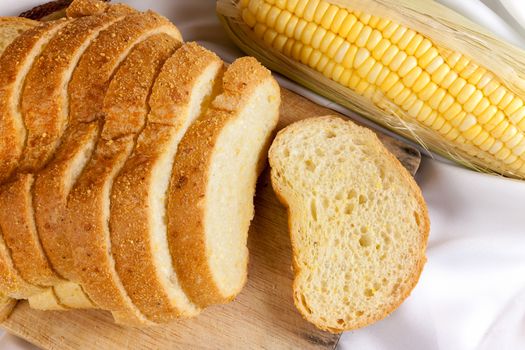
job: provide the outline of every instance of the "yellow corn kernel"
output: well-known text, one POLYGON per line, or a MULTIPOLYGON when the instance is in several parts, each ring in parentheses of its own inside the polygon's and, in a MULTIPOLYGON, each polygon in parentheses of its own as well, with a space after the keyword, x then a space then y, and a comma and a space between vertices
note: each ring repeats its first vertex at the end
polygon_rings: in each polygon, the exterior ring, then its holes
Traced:
POLYGON ((392 61, 399 51, 399 49, 395 46, 390 46, 385 52, 382 58, 381 59, 382 63, 386 66, 388 66, 390 63, 392 61))
POLYGON ((324 28, 328 30, 331 28, 333 20, 337 14, 339 9, 335 6, 331 5, 328 9, 322 18, 321 22, 320 23, 324 28))
POLYGON ((278 34, 273 43, 273 47, 277 50, 282 52, 283 48, 287 41, 288 40, 286 36, 281 34, 278 34))
POLYGON ((437 91, 438 87, 435 83, 431 82, 429 82, 418 94, 419 98, 423 101, 428 101, 434 94, 437 91))
POLYGON ((275 27, 277 20, 277 19, 280 15, 281 11, 280 9, 276 7, 272 7, 269 11, 266 17, 266 22, 265 20, 266 25, 270 28, 275 28, 275 27))
POLYGON ((479 147, 490 137, 489 133, 483 130, 483 131, 480 132, 472 141, 473 144, 479 147))
POLYGON ((248 10, 253 14, 259 13, 258 12, 260 7, 264 4, 264 0, 250 0, 248 4, 248 10))
POLYGON ((483 89, 494 79, 492 75, 488 72, 484 74, 476 85, 479 89, 483 89))
POLYGON ((522 133, 517 130, 516 129, 516 134, 506 141, 502 139, 503 142, 511 149, 513 149, 523 142, 524 138, 524 137, 523 133, 522 133))
POLYGON ((376 62, 372 57, 368 57, 359 67, 357 70, 358 74, 363 78, 366 78, 370 72, 372 68, 375 64, 376 62))
POLYGON ((455 102, 453 102, 449 108, 442 112, 442 113, 445 118, 445 119, 450 121, 455 119, 460 113, 466 113, 462 111, 461 105, 455 102))
POLYGON ((304 64, 308 64, 309 60, 310 62, 310 57, 313 52, 314 51, 312 47, 308 46, 303 46, 302 50, 300 54, 300 62, 304 64))
POLYGON ((458 79, 458 74, 455 72, 451 70, 446 74, 446 75, 439 85, 444 88, 447 89, 458 79))
POLYGON ((299 0, 287 0, 285 5, 287 10, 292 13, 294 13, 295 9, 298 4, 299 0))
POLYGON ((419 45, 415 53, 414 54, 415 57, 418 58, 425 54, 431 47, 432 49, 432 44, 429 39, 424 38, 419 45))
POLYGON ((391 43, 386 39, 381 39, 379 43, 378 43, 373 51, 373 57, 377 60, 381 60, 381 59, 386 51, 391 45, 391 43))
POLYGON ((346 38, 354 25, 357 21, 357 19, 354 15, 350 14, 346 16, 342 23, 340 27, 336 32, 339 35, 346 38))
POLYGON ((500 139, 502 142, 506 143, 514 137, 519 133, 518 129, 513 125, 509 125, 505 130, 500 139))
POLYGON ((255 17, 248 9, 244 9, 242 12, 242 18, 245 23, 251 28, 252 28, 256 25, 257 21, 255 17))
POLYGON ((292 47, 292 52, 291 52, 293 60, 299 60, 301 56, 301 52, 303 48, 303 44, 300 42, 295 42, 293 46, 292 47))
POLYGON ((398 81, 394 87, 394 89, 397 84, 401 85, 401 92, 398 93, 394 98, 394 103, 399 106, 403 105, 403 104, 409 97, 412 93, 412 91, 410 91, 410 89, 405 88, 402 83, 398 81))
POLYGON ((470 60, 466 58, 467 57, 461 55, 459 59, 454 66, 454 70, 460 72, 466 68, 470 62, 470 60))
POLYGON ((429 74, 425 72, 422 72, 412 87, 412 90, 417 93, 420 91, 431 82, 431 79, 429 74))
POLYGON ((286 11, 282 11, 277 19, 275 27, 275 31, 281 34, 284 33, 287 25, 292 16, 291 12, 286 11))
POLYGON ((334 61, 338 63, 344 62, 343 61, 347 54, 350 48, 350 44, 348 42, 344 41, 339 47, 334 57, 334 61))
POLYGON ((500 151, 503 147, 503 143, 501 141, 497 140, 495 140, 495 141, 491 147, 490 147, 488 151, 492 154, 495 154, 500 151))
MULTIPOLYGON (((334 6, 325 1, 322 1, 318 3, 316 11, 315 10, 313 21, 318 24, 321 24, 323 16, 326 14, 329 9, 330 6, 334 6)), ((336 10, 337 12, 337 7, 336 10)))
POLYGON ((490 103, 489 101, 484 95, 478 104, 473 111, 473 112, 476 116, 480 116, 484 114, 484 113, 490 105, 490 103))
MULTIPOLYGON (((473 126, 466 130, 463 134, 463 135, 467 140, 471 141, 475 139, 482 131, 482 127, 479 125, 473 125, 473 126)), ((471 114, 472 118, 474 118, 474 122, 475 124, 475 119, 471 114)))
POLYGON ((302 18, 305 9, 308 4, 309 0, 299 0, 294 10, 294 12, 297 16, 302 18))
POLYGON ((381 91, 386 92, 388 92, 391 87, 399 80, 399 76, 396 74, 392 72, 390 72, 383 82, 380 87, 381 91))
POLYGON ((369 83, 375 85, 380 73, 382 70, 384 66, 380 63, 376 61, 372 68, 371 68, 369 73, 367 77, 366 78, 369 83))
POLYGON ((308 64, 311 68, 315 68, 318 64, 320 60, 323 55, 320 51, 316 50, 313 50, 312 54, 310 55, 308 64))
POLYGON ((502 100, 499 102, 498 107, 503 110, 504 110, 507 108, 514 98, 514 96, 512 93, 508 92, 504 95, 504 96, 502 100))
POLYGON ((291 56, 291 52, 293 45, 296 42, 293 40, 287 40, 287 41, 283 47, 283 51, 282 51, 285 56, 289 57, 291 56))
POLYGON ((436 56, 425 68, 425 69, 429 74, 433 74, 434 73, 443 65, 444 65, 444 61, 442 57, 440 56, 436 56))
POLYGON ((382 31, 392 22, 389 19, 385 18, 381 18, 378 23, 377 25, 377 29, 381 31, 382 31))
MULTIPOLYGON (((403 26, 399 26, 390 38, 390 40, 393 44, 397 44, 403 37, 407 32, 407 28, 403 26)), ((398 45, 399 48, 402 49, 402 48, 398 45)))
MULTIPOLYGON (((431 127, 437 117, 438 116, 436 112, 431 109, 428 105, 424 104, 417 117, 417 121, 418 120, 422 122, 426 125, 431 127)), ((405 90, 409 91, 408 89, 405 90)))
POLYGON ((389 99, 393 100, 400 94, 401 94, 404 88, 403 84, 402 83, 398 81, 387 91, 386 95, 389 99))
POLYGON ((390 70, 386 67, 382 66, 381 70, 377 78, 375 85, 377 86, 381 86, 390 73, 390 70))
POLYGON ((321 42, 321 43, 319 48, 321 52, 327 52, 330 46, 337 36, 333 33, 329 31, 327 31, 326 34, 321 42))
POLYGON ((315 69, 316 69, 321 72, 324 70, 329 61, 328 57, 324 55, 323 54, 319 61, 315 69))
POLYGON ((505 107, 504 111, 506 115, 511 115, 516 111, 523 106, 523 102, 520 98, 516 97, 514 97, 507 107, 505 107))
POLYGON ((509 123, 505 120, 504 120, 496 126, 491 132, 492 135, 499 140, 503 135, 509 126, 509 123))
POLYGON ((320 2, 320 0, 312 0, 308 2, 305 8, 304 13, 302 17, 307 21, 309 22, 313 21, 314 15, 317 9, 320 2))
POLYGON ((288 22, 286 26, 284 34, 289 38, 293 38, 294 37, 297 24, 298 24, 299 18, 295 16, 292 16, 288 22))
MULTIPOLYGON (((447 65, 444 64, 440 66, 432 73, 432 80, 437 84, 441 84, 445 79, 449 73, 451 68, 447 65)), ((427 68, 428 70, 428 65, 427 68)))
POLYGON ((372 32, 372 28, 368 26, 364 26, 356 40, 355 44, 359 47, 365 47, 367 43, 372 32))
POLYGON ((511 151, 507 148, 501 148, 497 153, 496 151, 495 156, 497 159, 504 160, 511 155, 511 151))
POLYGON ((342 61, 342 65, 346 68, 353 68, 354 66, 355 57, 356 57, 358 50, 358 48, 354 46, 350 46, 347 52, 342 61))
POLYGON ((413 86, 418 78, 421 74, 422 73, 422 69, 418 66, 415 66, 403 79, 403 83, 404 81, 405 86, 409 87, 409 88, 413 86))
MULTIPOLYGON (((467 84, 465 80, 462 81, 465 81, 465 85, 463 87, 459 92, 457 96, 457 101, 461 104, 465 104, 476 90, 476 89, 473 85, 469 84, 467 84)), ((454 84, 451 88, 452 89, 454 88, 454 84)))
POLYGON ((359 17, 360 21, 367 25, 372 17, 370 14, 364 13, 360 13, 358 17, 359 17))
MULTIPOLYGON (((446 90, 442 89, 443 88, 438 88, 430 98, 428 101, 428 103, 434 110, 438 110, 438 108, 440 104, 447 94, 446 95, 446 90)), ((453 100, 450 103, 454 102, 452 97, 449 97, 453 100)))
POLYGON ((302 19, 299 19, 296 26, 295 25, 294 36, 293 38, 298 41, 301 40, 303 30, 304 30, 308 23, 302 19))
POLYGON ((339 83, 343 85, 344 86, 348 86, 348 83, 352 75, 352 72, 349 70, 347 69, 346 68, 342 74, 339 79, 339 83))
POLYGON ((500 84, 494 80, 492 80, 487 83, 487 84, 483 89, 483 93, 486 95, 490 95, 500 87, 500 84))
POLYGON ((419 100, 416 100, 414 104, 409 108, 407 112, 409 116, 410 116, 417 119, 417 117, 419 113, 423 107, 423 102, 419 100))
POLYGON ((438 51, 434 48, 433 47, 426 51, 426 53, 419 57, 419 64, 424 70, 438 55, 438 51))
POLYGON ((343 9, 338 9, 336 13, 331 22, 330 29, 332 32, 337 33, 347 16, 349 15, 347 11, 343 9))
POLYGON ((525 117, 525 106, 519 107, 516 111, 511 114, 509 118, 512 123, 516 125, 518 125, 525 117))
POLYGON ((383 34, 384 38, 389 39, 395 32, 399 26, 399 25, 393 22, 390 22, 385 28, 382 32, 383 32, 383 34))
POLYGON ((267 46, 273 46, 273 43, 278 34, 277 32, 271 29, 269 29, 264 33, 263 40, 267 46))
MULTIPOLYGON (((401 67, 404 63, 407 58, 407 56, 405 52, 401 51, 399 51, 394 57, 392 61, 390 62, 389 67, 392 71, 394 71, 398 72, 401 67)), ((414 65, 403 75, 405 75, 413 68, 416 66, 414 65)))
POLYGON ((257 37, 261 38, 263 37, 265 32, 266 32, 267 28, 265 25, 258 23, 254 26, 254 33, 255 33, 257 37))
POLYGON ((354 43, 355 43, 356 40, 364 27, 364 25, 360 22, 356 22, 352 27, 348 34, 346 38, 349 42, 354 43))
POLYGON ((476 90, 465 103, 463 107, 465 108, 463 109, 469 113, 472 113, 481 101, 483 97, 483 95, 480 90, 476 90))
POLYGON ((356 86, 355 91, 356 93, 362 95, 364 92, 369 86, 368 82, 362 81, 356 86))
POLYGON ((340 78, 344 71, 344 67, 342 65, 338 64, 336 64, 332 72, 331 80, 339 81, 340 78))
POLYGON ((457 78, 448 89, 452 96, 457 96, 464 87, 466 85, 466 81, 462 78, 457 78))
POLYGON ((328 63, 323 70, 322 73, 325 77, 330 78, 331 78, 332 74, 333 71, 335 67, 335 63, 333 61, 329 61, 328 63))
POLYGON ((316 32, 317 27, 314 23, 310 22, 306 25, 306 26, 302 32, 301 38, 300 41, 305 45, 310 45, 314 36, 315 30, 316 32))
POLYGON ((336 37, 332 42, 327 51, 326 52, 327 55, 332 59, 335 57, 339 50, 342 45, 343 45, 344 41, 341 37, 336 37))

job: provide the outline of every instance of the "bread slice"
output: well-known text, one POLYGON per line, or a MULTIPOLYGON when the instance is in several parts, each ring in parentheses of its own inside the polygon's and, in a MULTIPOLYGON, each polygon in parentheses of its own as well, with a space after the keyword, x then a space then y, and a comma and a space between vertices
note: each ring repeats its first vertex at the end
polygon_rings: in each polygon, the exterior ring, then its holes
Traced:
POLYGON ((168 238, 173 261, 182 286, 191 299, 201 307, 212 304, 230 301, 240 292, 246 281, 248 260, 247 235, 250 222, 254 214, 253 199, 256 181, 268 148, 269 140, 279 118, 280 92, 279 87, 269 71, 252 58, 242 58, 235 61, 225 72, 221 95, 216 97, 206 115, 193 124, 181 142, 174 165, 168 197, 168 238))
POLYGON ((26 132, 20 108, 20 102, 24 80, 34 61, 57 32, 66 25, 67 21, 63 20, 44 24, 28 30, 16 38, 6 49, 0 59, 0 99, 0 132, 2 136, 0 140, 0 184, 8 179, 16 168, 24 147, 26 136, 26 132))
POLYGON ((16 300, 4 295, 0 294, 0 323, 4 322, 9 316, 16 305, 17 301, 16 300))
POLYGON ((194 43, 189 43, 182 46, 165 64, 154 86, 150 100, 151 111, 145 128, 138 139, 136 148, 115 180, 111 195, 110 225, 111 247, 117 271, 127 292, 137 307, 149 318, 157 322, 167 322, 178 316, 194 316, 199 312, 198 308, 189 300, 180 286, 176 274, 173 269, 167 241, 165 221, 166 211, 166 199, 170 174, 178 143, 191 123, 203 112, 214 93, 214 86, 221 76, 223 63, 216 55, 194 43))
POLYGON ((40 24, 38 21, 34 21, 30 19, 17 17, 0 17, 0 56, 10 43, 21 34, 27 30, 39 25, 40 24))
MULTIPOLYGON (((67 222, 59 220, 68 216, 64 202, 67 195, 90 158, 100 132, 100 124, 103 120, 103 101, 110 82, 116 70, 137 44, 156 34, 165 33, 178 40, 182 39, 179 32, 167 19, 151 12, 129 15, 122 21, 116 23, 100 34, 97 39, 84 54, 76 68, 68 88, 70 99, 70 127, 66 130, 65 137, 58 152, 62 155, 58 156, 39 173, 35 182, 34 198, 37 226, 45 250, 49 257, 58 256, 52 250, 56 248, 52 241, 45 238, 45 224, 48 218, 55 221, 55 226, 46 234, 51 235, 57 232, 67 232, 67 222), (76 138, 75 134, 86 135, 80 143, 76 138), (57 195, 62 201, 48 200, 57 195), (61 188, 65 190, 53 194, 56 188, 61 188)), ((62 262, 51 261, 60 274, 72 281, 81 281, 72 263, 71 254, 66 254, 62 262)), ((106 304, 97 300, 96 295, 92 296, 88 291, 89 296, 101 308, 115 310, 126 305, 127 300, 111 300, 114 304, 106 304)))
MULTIPOLYGON (((19 167, 20 171, 11 182, 3 185, 0 190, 0 224, 6 243, 10 250, 15 266, 26 281, 37 285, 50 286, 62 283, 63 279, 53 269, 42 247, 35 224, 32 192, 34 180, 33 172, 44 166, 52 156, 60 141, 68 119, 68 99, 67 86, 82 55, 100 32, 124 17, 124 14, 90 16, 77 19, 64 26, 58 35, 51 40, 36 61, 26 77, 22 97, 21 109, 27 131, 27 143, 23 153, 19 167)), ((67 300, 63 300, 64 304, 80 305, 77 299, 73 299, 69 304, 67 300)), ((89 306, 93 304, 83 296, 82 301, 89 306)))
POLYGON ((321 329, 334 332, 354 329, 368 325, 385 317, 401 304, 415 286, 426 260, 425 252, 429 230, 429 220, 426 205, 416 182, 394 156, 389 153, 372 131, 336 117, 328 116, 302 120, 283 129, 274 140, 269 153, 273 188, 282 203, 288 207, 295 276, 293 287, 294 303, 304 317, 321 329))

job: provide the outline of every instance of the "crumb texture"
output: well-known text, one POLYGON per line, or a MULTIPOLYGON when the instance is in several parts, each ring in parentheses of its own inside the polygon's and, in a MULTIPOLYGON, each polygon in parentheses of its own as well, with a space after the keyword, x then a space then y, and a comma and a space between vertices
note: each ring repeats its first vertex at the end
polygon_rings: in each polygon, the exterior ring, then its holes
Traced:
POLYGON ((383 318, 397 307, 406 298, 417 282, 425 259, 425 250, 429 227, 427 210, 419 189, 412 178, 392 155, 387 152, 373 132, 335 117, 319 117, 305 120, 291 125, 279 133, 270 150, 270 162, 272 169, 272 185, 282 201, 288 205, 295 271, 294 292, 295 304, 304 317, 323 329, 335 332, 362 327, 383 318))

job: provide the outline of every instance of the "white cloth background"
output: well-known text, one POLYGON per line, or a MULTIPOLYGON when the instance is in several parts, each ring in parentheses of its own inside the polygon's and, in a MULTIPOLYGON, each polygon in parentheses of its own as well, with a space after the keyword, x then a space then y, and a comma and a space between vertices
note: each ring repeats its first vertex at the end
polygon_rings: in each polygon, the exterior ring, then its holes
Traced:
MULTIPOLYGON (((510 350, 525 349, 525 183, 476 173, 425 157, 417 178, 428 204, 432 225, 428 251, 428 261, 419 283, 405 303, 389 317, 369 327, 343 334, 339 345, 339 349, 374 350, 407 350, 411 349, 440 350, 510 350)), ((152 8, 169 17, 178 25, 186 41, 196 40, 230 60, 242 54, 230 43, 214 14, 214 0, 163 0, 149 1, 131 0, 126 2, 141 9, 152 8)), ((525 49, 525 5, 522 0, 438 0, 509 41, 525 49)), ((0 15, 14 15, 43 0, 1 0, 0 15)), ((30 345, 12 336, 6 335, 0 339, 0 349, 31 349, 30 345)), ((318 102, 348 113, 325 100, 281 78, 284 85, 318 102)))

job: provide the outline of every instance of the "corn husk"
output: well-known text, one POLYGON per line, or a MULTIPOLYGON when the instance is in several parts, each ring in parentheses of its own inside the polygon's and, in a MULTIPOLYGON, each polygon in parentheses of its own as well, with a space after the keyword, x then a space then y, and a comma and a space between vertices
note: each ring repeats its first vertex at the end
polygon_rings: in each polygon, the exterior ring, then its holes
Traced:
MULTIPOLYGON (((386 99, 379 106, 309 67, 287 57, 267 45, 255 36, 251 29, 243 23, 237 0, 217 0, 217 13, 228 34, 239 47, 248 54, 257 57, 263 64, 321 95, 364 116, 374 122, 400 135, 418 143, 424 148, 453 160, 467 167, 484 172, 525 179, 525 173, 511 170, 503 166, 492 165, 481 155, 476 147, 465 144, 456 144, 445 139, 436 132, 425 126, 413 121, 397 106, 386 99)), ((427 0, 327 0, 335 5, 389 19, 406 26, 425 36, 442 48, 459 52, 494 73, 511 92, 525 100, 525 51, 499 40, 484 29, 453 11, 433 1, 427 0)))

